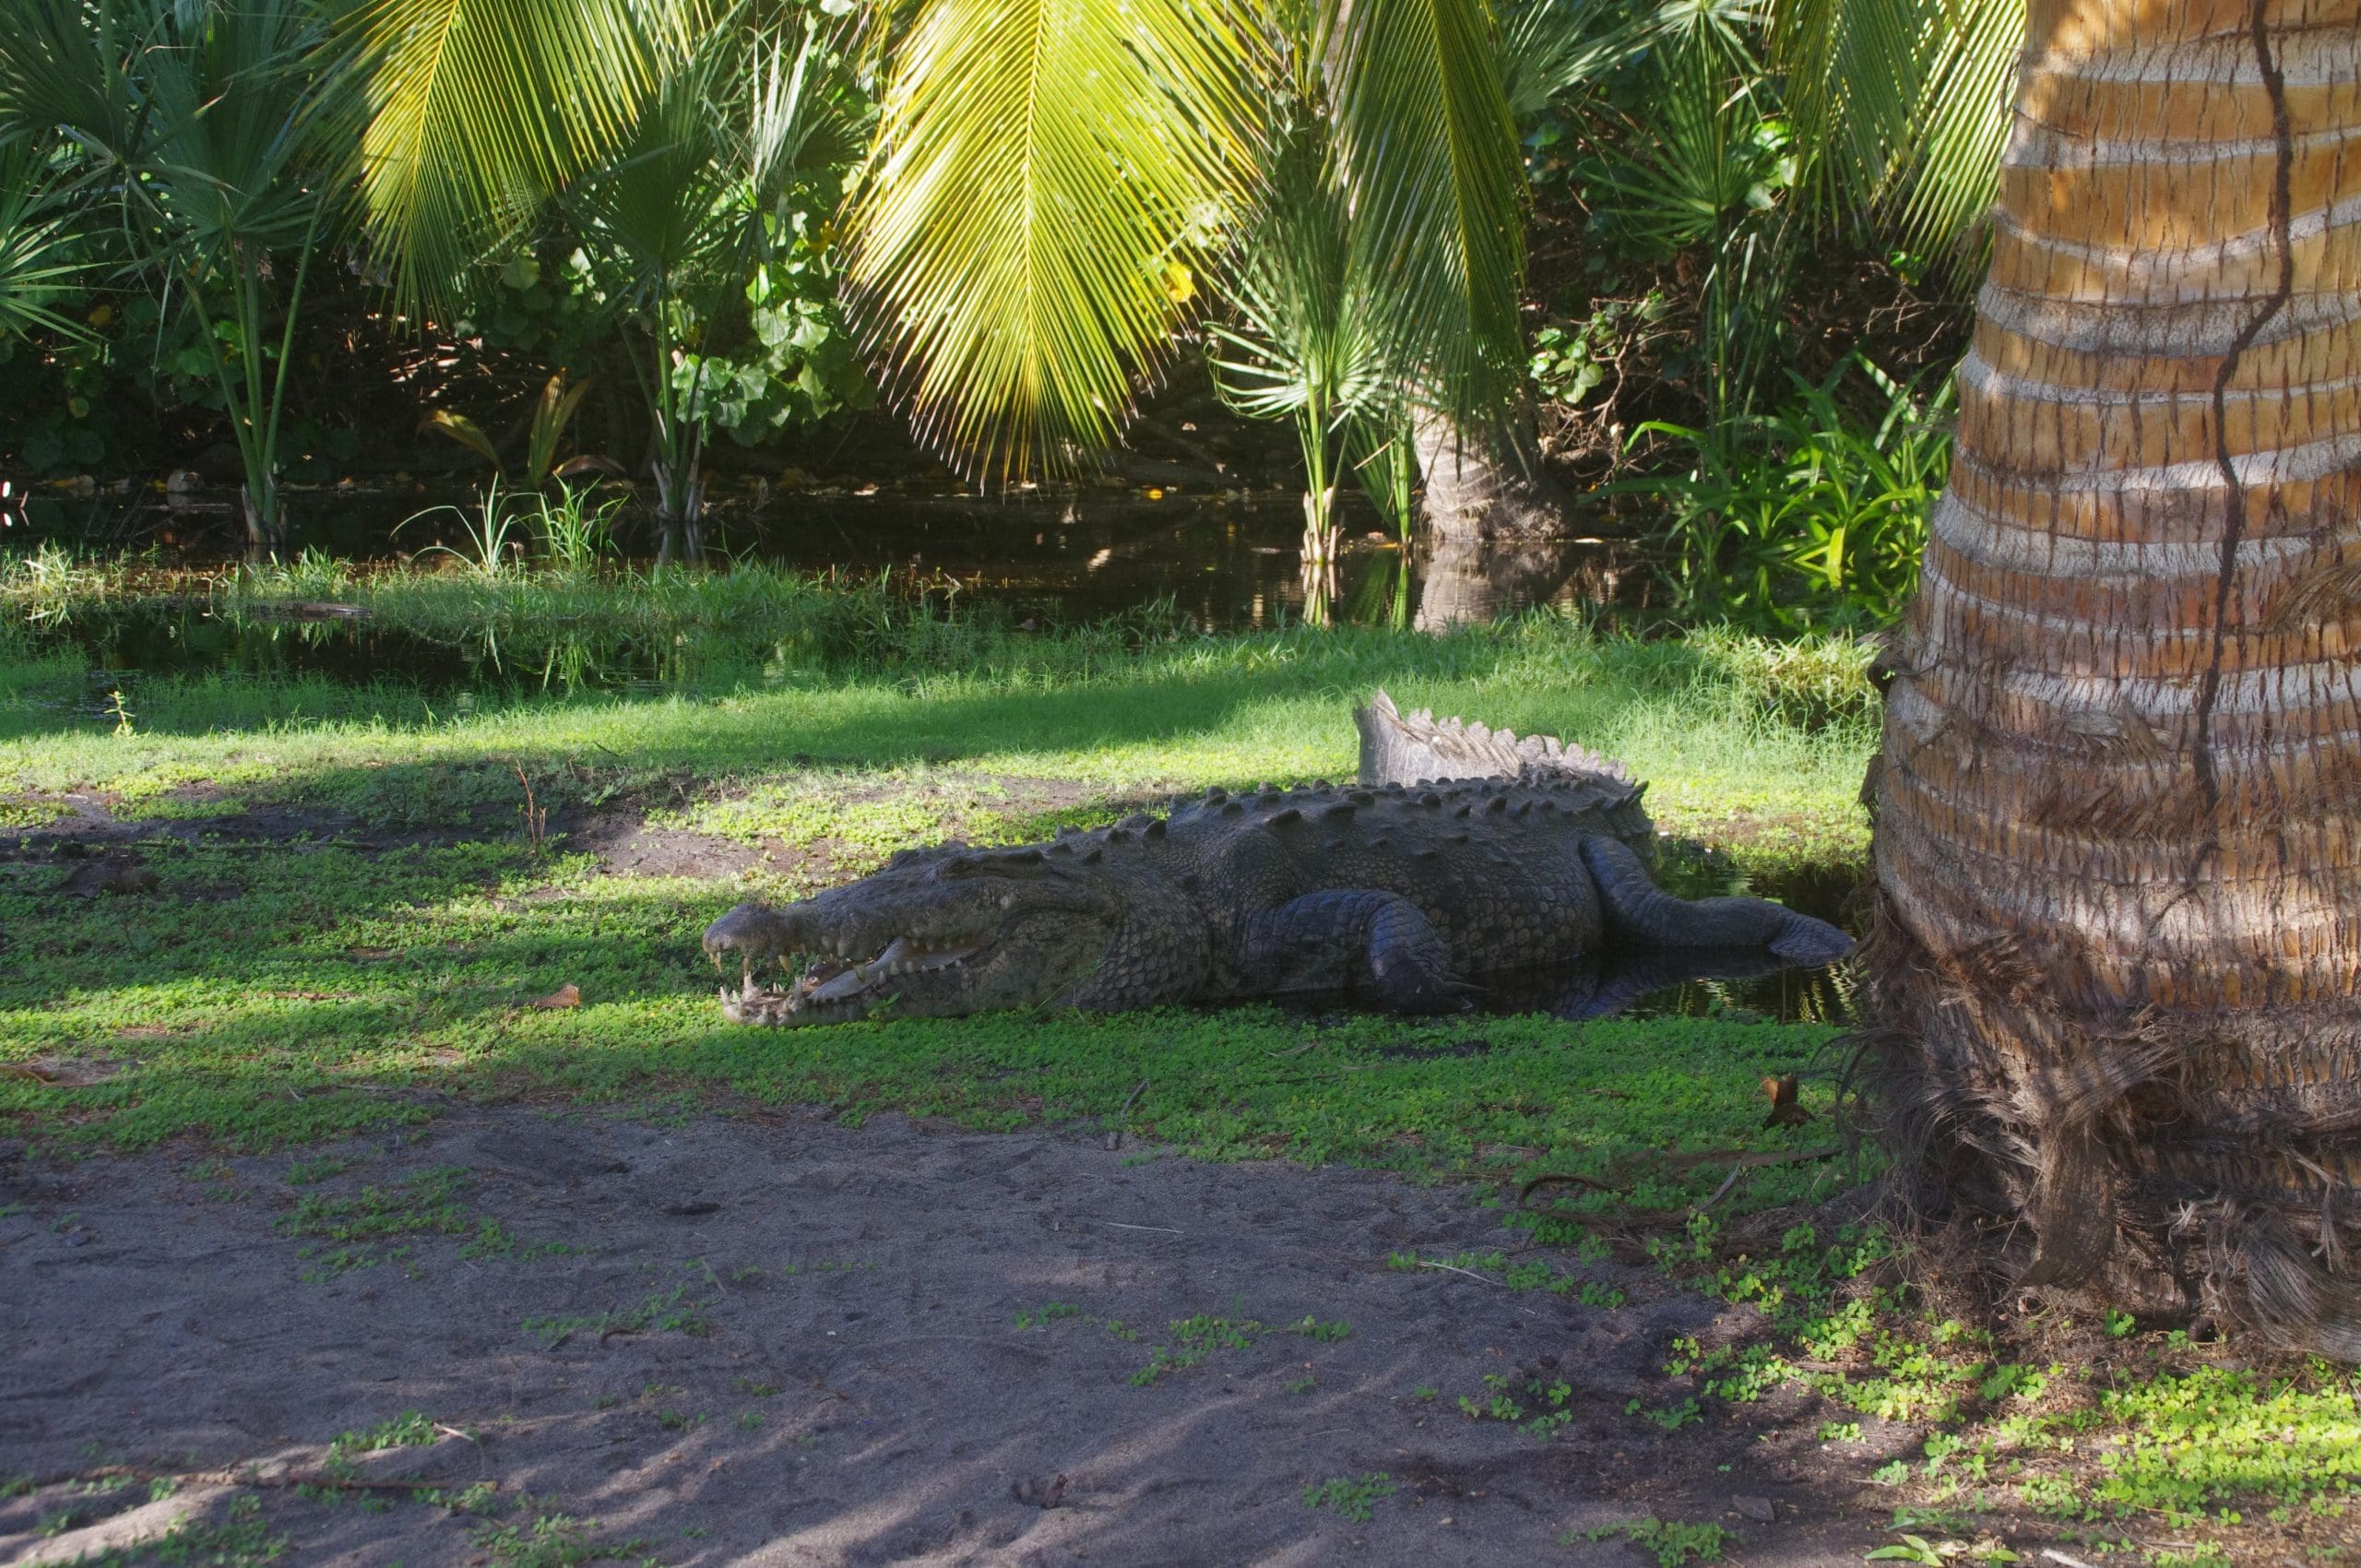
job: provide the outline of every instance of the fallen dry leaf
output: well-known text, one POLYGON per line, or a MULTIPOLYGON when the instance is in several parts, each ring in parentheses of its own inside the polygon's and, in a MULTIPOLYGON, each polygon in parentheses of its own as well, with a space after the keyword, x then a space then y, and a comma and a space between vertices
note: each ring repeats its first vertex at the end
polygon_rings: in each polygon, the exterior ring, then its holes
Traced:
POLYGON ((1800 1125, 1812 1120, 1812 1113, 1797 1103, 1798 1085, 1794 1074, 1776 1077, 1764 1077, 1761 1086, 1771 1101, 1771 1109, 1764 1122, 1765 1126, 1800 1125))

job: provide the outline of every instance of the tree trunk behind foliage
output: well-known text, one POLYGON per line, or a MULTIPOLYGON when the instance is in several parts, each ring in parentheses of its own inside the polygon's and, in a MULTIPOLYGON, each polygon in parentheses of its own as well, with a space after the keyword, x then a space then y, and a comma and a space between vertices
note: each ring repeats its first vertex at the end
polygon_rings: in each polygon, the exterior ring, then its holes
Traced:
POLYGON ((1492 434, 1461 429, 1432 413, 1419 415, 1413 434, 1424 489, 1424 517, 1437 540, 1490 540, 1560 537, 1568 532, 1568 499, 1543 466, 1530 410, 1520 410, 1504 430, 1492 434))
POLYGON ((1874 849, 1880 900, 1868 1006, 1905 1148, 1921 1152, 1919 1200, 1999 1216, 2025 1285, 2074 1286, 2133 1309, 2201 1310, 2279 1347, 2361 1358, 2361 0, 2035 0, 1991 267, 1961 382, 1958 458, 1930 533, 1921 588, 1893 649, 1874 849))

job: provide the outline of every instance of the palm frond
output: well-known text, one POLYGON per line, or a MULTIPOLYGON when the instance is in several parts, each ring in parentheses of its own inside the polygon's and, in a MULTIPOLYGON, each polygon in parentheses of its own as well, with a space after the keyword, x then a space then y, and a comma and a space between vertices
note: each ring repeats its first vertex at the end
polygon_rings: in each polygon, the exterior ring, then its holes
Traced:
POLYGON ((685 53, 701 20, 695 0, 366 0, 349 23, 350 58, 361 76, 360 179, 372 236, 405 291, 438 288, 514 229, 547 192, 623 142, 639 124, 641 105, 670 65, 685 53))
POLYGON ((1489 415, 1513 384, 1522 341, 1517 303, 1524 266, 1525 194, 1521 148, 1503 87, 1495 19, 1488 0, 1393 0, 1348 5, 1335 0, 1327 24, 1325 73, 1340 178, 1352 202, 1361 266, 1386 300, 1394 358, 1428 366, 1427 392, 1441 409, 1473 421, 1489 415))
POLYGON ((132 106, 114 89, 114 76, 103 65, 137 48, 142 7, 118 0, 96 0, 87 7, 64 0, 23 0, 0 8, 0 134, 42 135, 58 126, 90 127, 103 141, 119 141, 129 130, 123 121, 132 106))
POLYGON ((1654 12, 1605 0, 1511 0, 1501 12, 1501 66, 1504 95, 1513 113, 1520 122, 1539 114, 1560 95, 1592 84, 1631 58, 1657 31, 1654 12))
POLYGON ((923 0, 894 43, 874 144, 849 207, 847 281, 866 347, 888 366, 881 380, 908 404, 920 438, 967 462, 1003 472, 1111 442, 1138 373, 1161 360, 1192 292, 1200 242, 1241 208, 1252 177, 1254 115, 1249 88, 1257 42, 1235 0, 923 0))
POLYGON ((1998 171, 2010 130, 2019 65, 2027 28, 2024 0, 1951 0, 1941 6, 1942 26, 1930 30, 1939 45, 1906 145, 1909 154, 1898 162, 1885 202, 1888 215, 1906 242, 1952 258, 1955 268, 1974 269, 1981 248, 1968 243, 1978 233, 1998 195, 1998 171))
POLYGON ((728 177, 732 128, 724 123, 724 82, 730 62, 724 48, 706 47, 663 77, 643 105, 633 130, 612 154, 569 186, 564 204, 586 232, 611 248, 648 288, 661 292, 725 238, 713 215, 728 177))
POLYGON ((1774 61, 1786 77, 1786 96, 1806 171, 1805 194, 1820 213, 1863 212, 1884 221, 1901 242, 1972 268, 1975 234, 1994 196, 2025 25, 2025 0, 1775 0, 1771 29, 1774 61))
POLYGON ((248 0, 231 6, 205 0, 98 0, 86 9, 66 0, 30 0, 0 18, 0 135, 57 134, 78 163, 73 189, 87 203, 110 197, 144 238, 136 248, 152 264, 176 247, 214 256, 231 241, 268 245, 288 243, 309 229, 321 197, 306 185, 319 130, 306 82, 321 36, 314 11, 304 0, 248 0))
POLYGON ((1418 368, 1388 363, 1380 306, 1353 243, 1350 206, 1336 184, 1315 127, 1307 121, 1284 132, 1268 176, 1261 211, 1227 277, 1225 293, 1237 319, 1209 327, 1216 347, 1211 359, 1217 391, 1249 418, 1276 419, 1313 409, 1323 425, 1335 425, 1364 410, 1396 399, 1395 389, 1418 368))
POLYGON ((89 271, 78 257, 76 234, 65 211, 51 168, 51 149, 46 142, 22 137, 0 141, 0 340, 39 329, 67 338, 89 338, 87 327, 50 308, 52 301, 72 291, 89 271))

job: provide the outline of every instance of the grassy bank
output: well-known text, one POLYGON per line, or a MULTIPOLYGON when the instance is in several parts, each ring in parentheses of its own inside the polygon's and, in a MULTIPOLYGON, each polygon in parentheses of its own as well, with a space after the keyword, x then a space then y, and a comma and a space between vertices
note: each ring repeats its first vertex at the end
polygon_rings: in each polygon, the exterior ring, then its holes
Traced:
POLYGON ((656 773, 706 782, 828 771, 930 770, 1054 780, 1115 796, 1349 773, 1355 751, 1349 707, 1382 684, 1402 701, 1572 738, 1622 758, 1652 785, 1651 805, 1666 829, 1787 859, 1856 857, 1866 838, 1855 795, 1875 719, 1860 644, 1840 640, 1797 647, 1718 633, 1653 641, 1598 636, 1550 617, 1434 639, 1367 630, 1200 636, 1155 615, 1043 634, 868 585, 843 588, 759 568, 708 577, 575 581, 410 573, 360 575, 324 565, 271 578, 125 586, 94 573, 19 568, 0 581, 30 633, 0 656, 0 783, 19 823, 67 790, 104 790, 128 813, 167 813, 200 789, 209 802, 300 798, 408 825, 492 792, 520 766, 545 804, 635 787, 656 773), (167 604, 261 640, 393 639, 382 668, 352 680, 303 668, 91 676, 89 653, 58 650, 69 630, 103 651, 110 628, 167 604), (289 624, 283 610, 327 596, 368 612, 360 623, 289 624))
MULTIPOLYGON (((57 1155, 189 1139, 255 1150, 430 1118, 455 1099, 518 1099, 639 1117, 817 1102, 851 1120, 893 1108, 982 1127, 1118 1128, 1209 1158, 1353 1161, 1430 1180, 1587 1176, 1507 1243, 1581 1244, 1606 1218, 1624 1250, 1738 1309, 1714 1336, 1671 1347, 1662 1396, 1627 1415, 1674 1429, 1703 1420, 1797 1423, 1845 1456, 1916 1562, 2007 1561, 1985 1548, 2028 1527, 2081 1555, 2181 1564, 2337 1560, 2361 1443, 2351 1375, 2319 1365, 2250 1371, 2169 1329, 2052 1310, 1999 1328, 1952 1317, 1909 1284, 1883 1231, 1791 1229, 1762 1210, 1831 1196, 1865 1169, 1845 1157, 1747 1168, 1709 1209, 1738 1153, 1809 1155, 1832 1144, 1832 1028, 1737 1014, 1581 1024, 1495 1016, 1422 1021, 1244 1010, 873 1023, 776 1035, 722 1025, 694 939, 706 920, 746 894, 789 894, 862 871, 897 844, 950 835, 1015 840, 1189 788, 1350 772, 1352 702, 1382 684, 1405 702, 1575 738, 1630 762, 1664 827, 1706 839, 1760 881, 1856 864, 1867 837, 1854 796, 1878 718, 1857 643, 1774 644, 1712 632, 1643 642, 1543 618, 1434 639, 1357 631, 1203 636, 1157 615, 1043 632, 886 592, 753 572, 605 582, 354 572, 321 563, 270 579, 137 579, 125 572, 0 573, 0 1127, 57 1155), (110 630, 161 616, 247 637, 237 666, 96 675, 110 630), (1766 1128, 1760 1081, 1794 1071, 1810 1123, 1766 1128), (331 673, 306 663, 360 624, 389 652, 331 673), (76 897, 94 867, 152 873, 150 891, 76 897), (366 609, 363 623, 291 623, 288 605, 328 600, 366 609)), ((1518 1265, 1474 1253, 1441 1265, 1505 1278, 1518 1265)))
MULTIPOLYGON (((1467 1025, 1357 1021, 1315 1030, 1282 1014, 885 1025, 783 1039, 719 1026, 694 934, 740 896, 790 896, 864 870, 904 842, 1024 839, 1204 785, 1350 774, 1356 744, 1349 707, 1370 691, 1585 741, 1631 762, 1665 826, 1715 839, 1761 869, 1847 862, 1862 843, 1853 791, 1870 733, 1851 647, 1804 655, 1734 637, 1638 643, 1543 619, 1437 639, 1363 631, 1202 636, 1155 616, 1039 633, 870 586, 830 585, 766 571, 585 582, 469 574, 356 573, 315 564, 296 574, 199 582, 20 567, 7 578, 22 618, 0 667, 0 790, 21 841, 0 892, 21 961, 0 985, 0 1049, 30 1068, 0 1080, 0 1108, 48 1137, 144 1145, 184 1131, 262 1145, 421 1112, 414 1091, 656 1097, 682 1093, 903 1106, 991 1124, 1111 1114, 1144 1075, 1159 1086, 1133 1109, 1139 1128, 1209 1152, 1295 1154, 1463 1174, 1550 1152, 1588 1170, 1642 1148, 1761 1146, 1756 1081, 1802 1064, 1830 1031, 1691 1021, 1606 1025, 1569 1048, 1552 1023, 1486 1019, 1482 1052, 1460 1050, 1467 1025), (398 637, 473 654, 458 684, 394 666, 343 681, 306 669, 113 671, 94 682, 87 647, 125 619, 192 611, 259 636, 398 637), (70 897, 48 845, 78 816, 160 880, 151 896, 70 897), (1670 1061, 1726 1091, 1713 1111, 1645 1083, 1573 1102, 1545 1091, 1571 1049, 1596 1056, 1578 1077, 1613 1083, 1670 1061), (611 663, 634 647, 673 649, 667 679, 539 678, 560 632, 611 663), (605 875, 592 844, 654 832, 677 850, 654 874, 605 875), (285 607, 331 599, 366 620, 291 626, 285 607), (525 1005, 574 984, 579 1007, 525 1005)), ((1828 1179, 1812 1170, 1750 1182, 1764 1201, 1828 1179)))

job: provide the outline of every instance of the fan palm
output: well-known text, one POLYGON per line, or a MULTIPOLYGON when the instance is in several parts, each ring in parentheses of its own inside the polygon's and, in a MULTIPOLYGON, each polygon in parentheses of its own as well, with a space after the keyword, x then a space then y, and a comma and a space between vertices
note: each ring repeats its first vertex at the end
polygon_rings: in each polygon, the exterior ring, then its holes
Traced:
POLYGON ((1228 290, 1236 319, 1211 327, 1216 386, 1228 405, 1250 417, 1293 422, 1306 469, 1304 546, 1307 614, 1323 620, 1339 539, 1333 517, 1340 468, 1379 448, 1391 448, 1405 422, 1406 382, 1382 325, 1383 302, 1324 138, 1314 104, 1303 104, 1301 117, 1282 131, 1261 214, 1242 247, 1228 290))
POLYGON ((750 30, 740 9, 717 20, 696 49, 668 71, 644 103, 632 135, 609 159, 570 182, 557 196, 610 299, 622 314, 651 426, 659 561, 702 558, 700 457, 706 433, 706 354, 750 276, 789 231, 781 213, 824 116, 812 91, 817 56, 810 30, 750 30))
POLYGON ((72 195, 51 175, 54 150, 44 139, 23 137, 0 144, 0 341, 36 330, 66 337, 80 336, 85 329, 51 308, 51 302, 88 271, 76 256, 76 237, 68 214, 72 195))
POLYGON ((318 122, 309 83, 320 33, 314 10, 301 0, 27 0, 0 9, 0 134, 61 134, 80 162, 73 190, 113 220, 134 267, 154 277, 195 315, 243 461, 249 550, 275 552, 285 539, 278 493, 279 445, 292 337, 316 239, 338 187, 318 176, 314 140, 318 122), (292 254, 291 279, 281 276, 282 259, 292 254))

